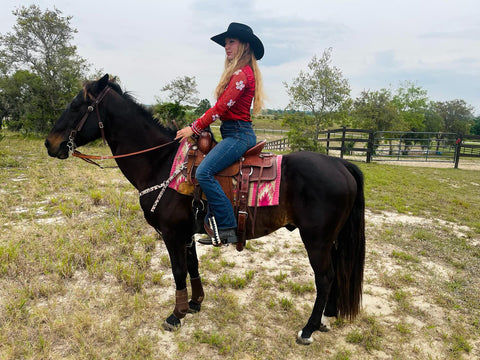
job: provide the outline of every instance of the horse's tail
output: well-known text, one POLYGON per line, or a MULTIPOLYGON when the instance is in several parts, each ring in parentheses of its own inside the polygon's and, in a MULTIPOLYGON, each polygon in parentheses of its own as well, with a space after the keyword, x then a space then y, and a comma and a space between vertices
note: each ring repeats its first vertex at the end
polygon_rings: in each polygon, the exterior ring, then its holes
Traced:
POLYGON ((357 186, 357 192, 353 207, 347 220, 339 234, 336 246, 334 249, 334 263, 336 267, 336 282, 337 308, 340 316, 353 320, 359 313, 361 304, 365 254, 365 212, 364 181, 362 172, 358 167, 350 163, 344 162, 346 167, 355 179, 357 186))

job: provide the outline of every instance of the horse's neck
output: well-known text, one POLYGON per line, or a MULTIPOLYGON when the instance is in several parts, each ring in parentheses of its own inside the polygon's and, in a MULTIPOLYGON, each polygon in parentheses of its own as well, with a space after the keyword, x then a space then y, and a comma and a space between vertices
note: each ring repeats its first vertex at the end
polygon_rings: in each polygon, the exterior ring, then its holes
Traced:
MULTIPOLYGON (((122 112, 118 111, 108 113, 109 119, 108 126, 105 126, 107 141, 114 155, 127 154, 144 150, 164 144, 167 144, 173 140, 149 119, 133 111, 134 116, 129 115, 129 111, 122 112)), ((168 176, 173 158, 175 152, 178 146, 172 144, 159 149, 132 156, 116 159, 118 165, 122 172, 135 187, 140 190, 151 185, 152 183, 161 182, 168 176)))

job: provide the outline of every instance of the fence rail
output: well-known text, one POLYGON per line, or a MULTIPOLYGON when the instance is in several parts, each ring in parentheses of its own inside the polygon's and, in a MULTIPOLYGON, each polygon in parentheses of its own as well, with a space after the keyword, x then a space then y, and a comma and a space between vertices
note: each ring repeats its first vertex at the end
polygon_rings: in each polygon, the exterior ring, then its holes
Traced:
POLYGON ((288 138, 285 138, 268 142, 267 142, 264 148, 267 150, 284 151, 289 151, 290 149, 289 142, 288 138))
MULTIPOLYGON (((458 163, 461 157, 480 157, 480 136, 470 135, 461 136, 453 133, 413 132, 387 132, 383 131, 377 132, 367 130, 341 128, 319 132, 318 142, 323 144, 328 155, 339 155, 342 159, 345 155, 366 156, 366 162, 377 161, 426 161, 449 162, 453 163, 455 168, 458 168, 458 163)), ((288 138, 267 142, 265 149, 276 151, 291 151, 288 138)))

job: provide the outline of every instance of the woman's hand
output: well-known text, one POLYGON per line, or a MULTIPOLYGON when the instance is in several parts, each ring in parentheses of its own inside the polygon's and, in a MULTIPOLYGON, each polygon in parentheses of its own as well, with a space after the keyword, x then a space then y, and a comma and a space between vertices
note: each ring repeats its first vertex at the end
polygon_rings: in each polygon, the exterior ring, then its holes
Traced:
POLYGON ((190 126, 187 126, 177 132, 175 139, 175 140, 180 139, 180 141, 184 140, 184 139, 189 137, 193 135, 194 133, 190 126))

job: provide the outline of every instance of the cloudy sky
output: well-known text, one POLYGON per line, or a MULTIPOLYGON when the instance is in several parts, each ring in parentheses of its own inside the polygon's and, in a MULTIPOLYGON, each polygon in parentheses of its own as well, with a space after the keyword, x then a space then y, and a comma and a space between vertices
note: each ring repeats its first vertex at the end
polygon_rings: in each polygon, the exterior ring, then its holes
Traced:
MULTIPOLYGON (((78 53, 97 69, 119 76, 123 87, 134 94, 139 101, 147 104, 154 102, 156 97, 166 99, 166 94, 159 90, 176 77, 195 76, 201 96, 213 102, 213 92, 223 67, 224 53, 222 48, 210 40, 211 36, 225 31, 231 21, 248 23, 264 43, 266 53, 260 64, 269 101, 267 108, 282 109, 289 103, 283 82, 290 83, 307 65, 314 55, 321 56, 325 49, 332 47, 332 64, 340 69, 350 84, 354 99, 363 89, 397 88, 408 81, 427 90, 430 100, 441 101, 462 99, 475 108, 475 114, 480 115, 480 0, 297 0, 293 1, 271 0, 220 1, 216 0, 183 0, 169 1, 147 0, 124 1, 114 0, 84 0, 80 1, 58 0, 35 0, 42 9, 57 7, 65 15, 73 16, 72 24, 78 31, 73 42, 78 48, 78 53)), ((10 32, 16 20, 11 11, 34 1, 14 0, 0 0, 0 34, 10 32)))

